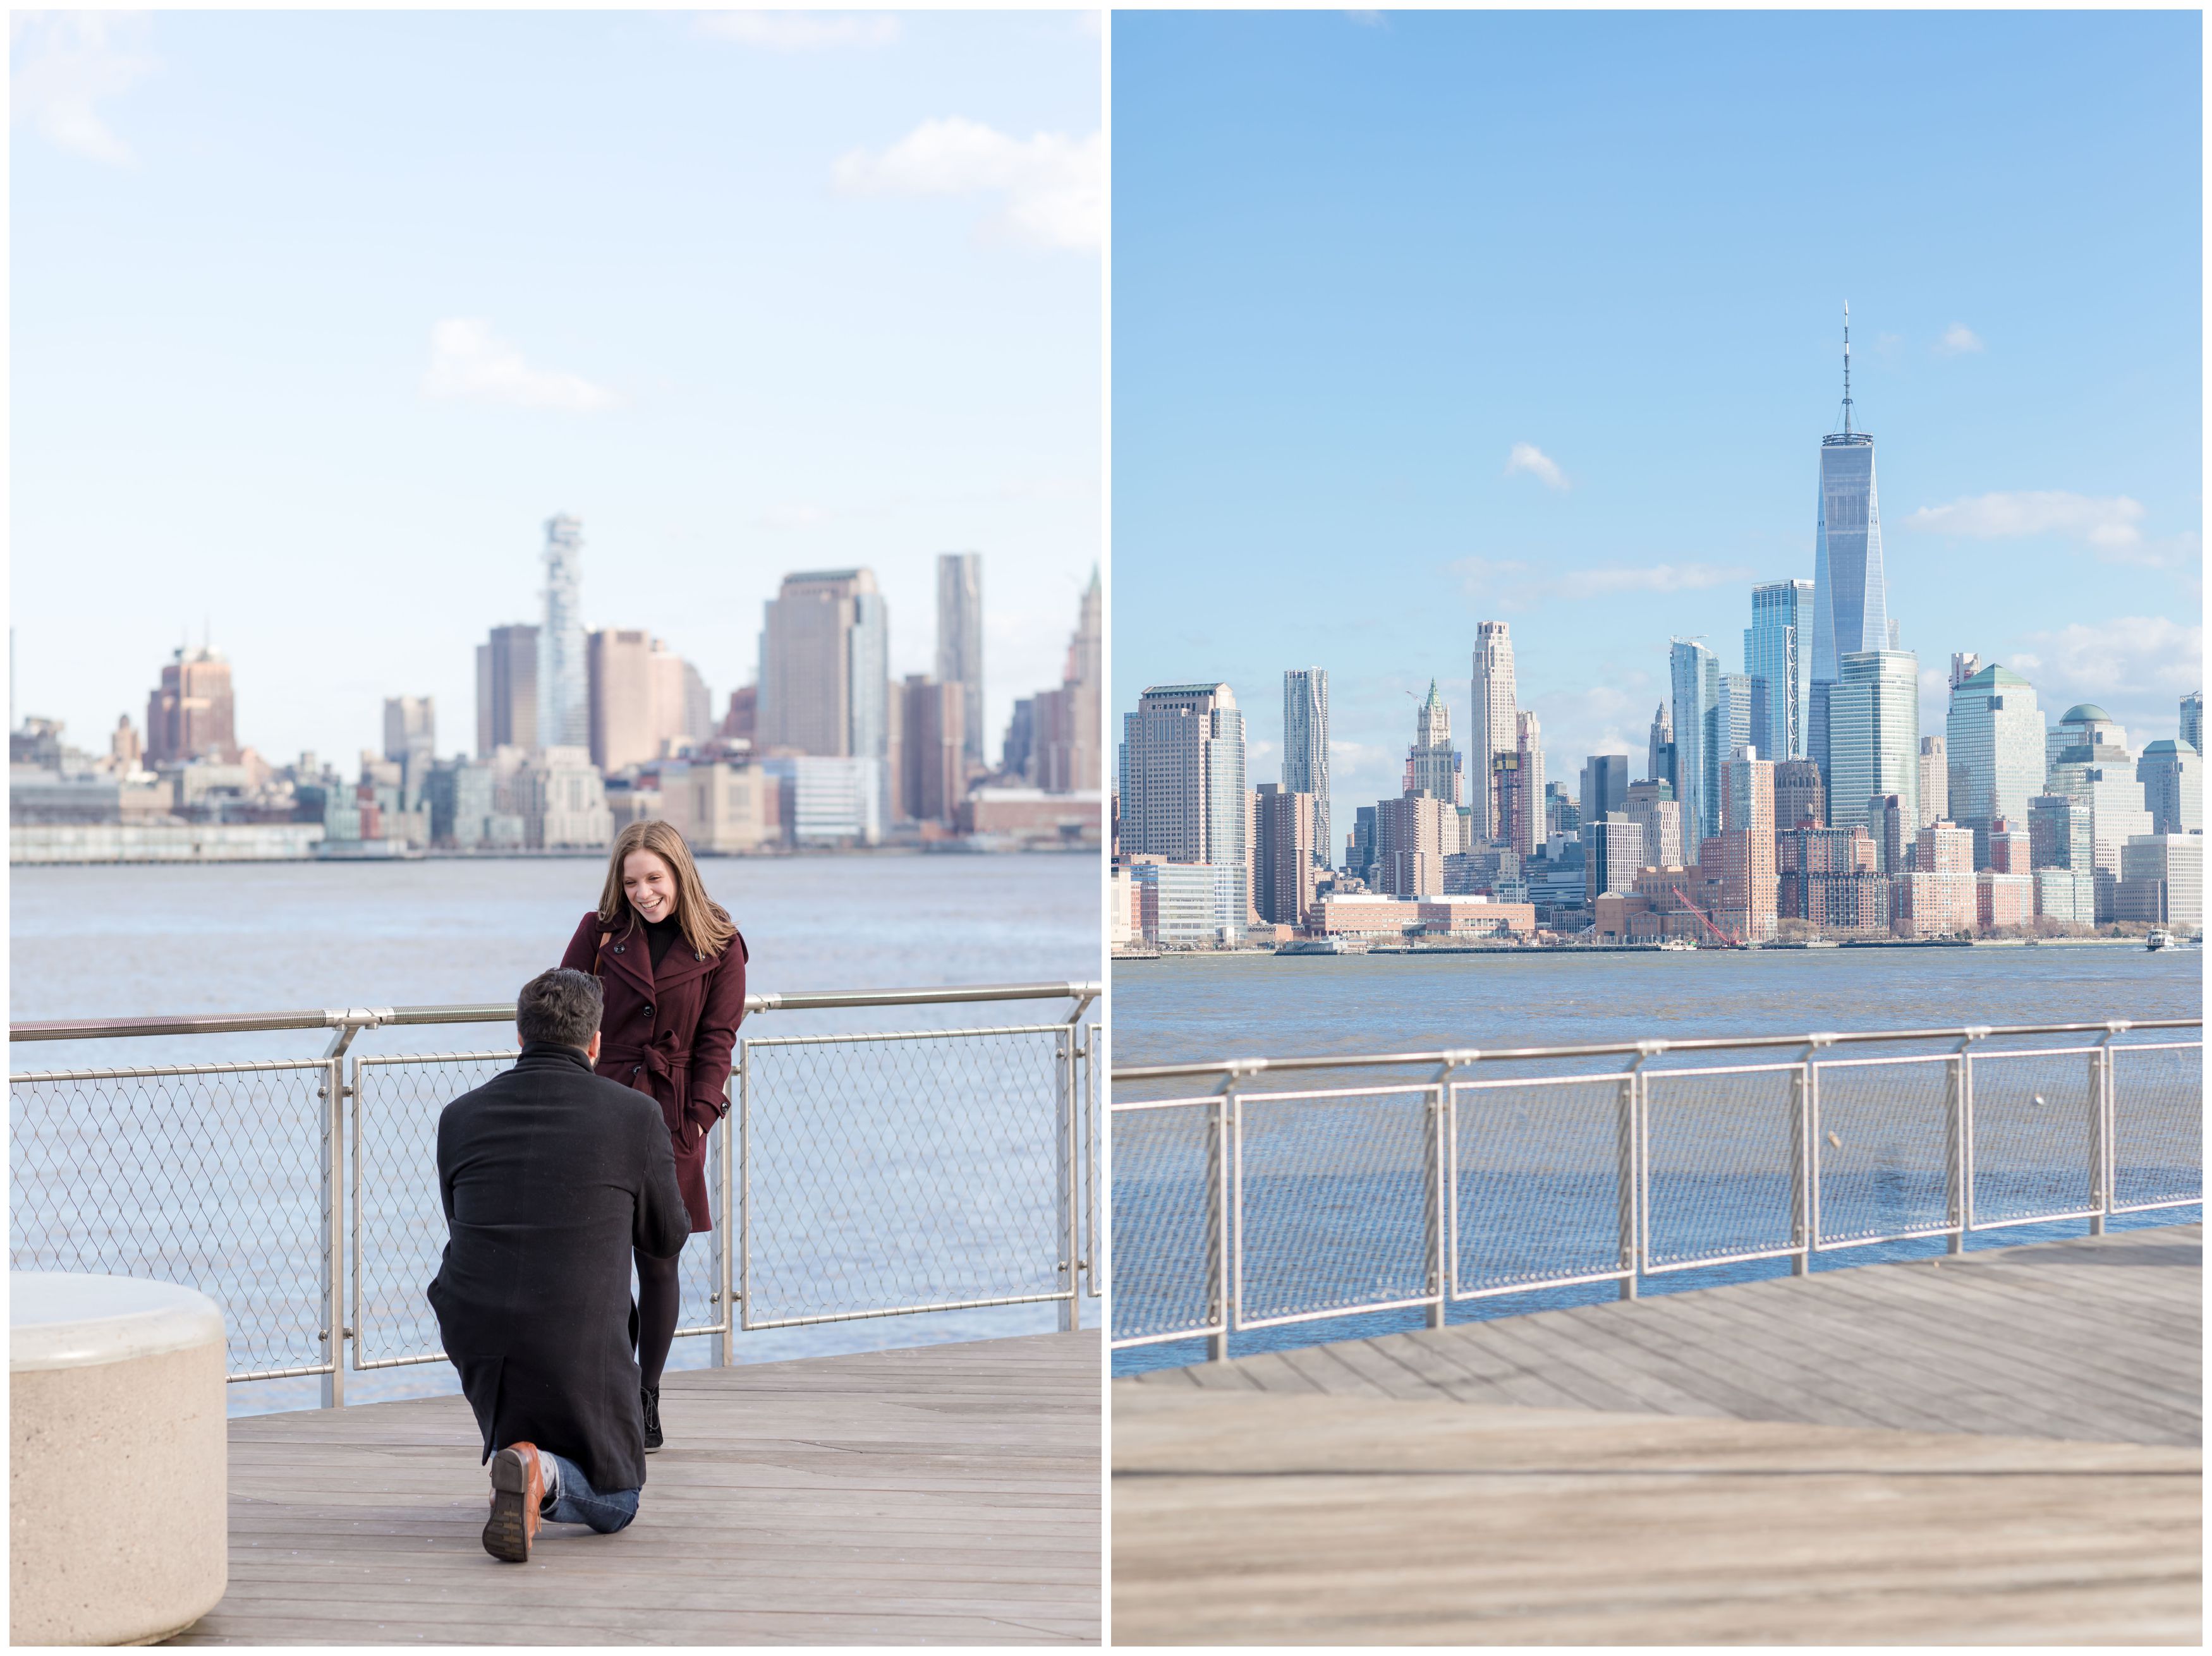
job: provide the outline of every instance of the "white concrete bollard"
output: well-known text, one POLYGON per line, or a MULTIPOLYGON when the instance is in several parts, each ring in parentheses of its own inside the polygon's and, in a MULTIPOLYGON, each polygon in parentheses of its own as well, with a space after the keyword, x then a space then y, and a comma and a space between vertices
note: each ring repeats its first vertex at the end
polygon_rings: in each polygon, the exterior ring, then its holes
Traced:
POLYGON ((148 1643, 185 1629, 220 1602, 227 1585, 226 1344, 222 1314, 207 1295, 167 1283, 110 1276, 10 1272, 10 1642, 19 1645, 148 1643))

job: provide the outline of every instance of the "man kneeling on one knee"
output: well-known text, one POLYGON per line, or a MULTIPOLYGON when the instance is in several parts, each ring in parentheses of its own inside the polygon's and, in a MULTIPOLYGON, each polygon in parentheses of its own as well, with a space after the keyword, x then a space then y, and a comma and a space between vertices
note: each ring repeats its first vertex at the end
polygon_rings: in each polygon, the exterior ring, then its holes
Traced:
POLYGON ((536 977, 521 991, 516 1016, 521 1052, 513 1069, 447 1106, 440 1118, 436 1162, 450 1240, 428 1296, 481 1430, 493 1493, 483 1544, 495 1559, 526 1562, 540 1520, 583 1523, 602 1534, 623 1529, 635 1517, 646 1474, 639 1372, 632 1353, 631 1251, 665 1259, 682 1249, 690 1228, 662 1113, 651 1096, 594 1074, 603 1002, 598 979, 562 968, 536 977))

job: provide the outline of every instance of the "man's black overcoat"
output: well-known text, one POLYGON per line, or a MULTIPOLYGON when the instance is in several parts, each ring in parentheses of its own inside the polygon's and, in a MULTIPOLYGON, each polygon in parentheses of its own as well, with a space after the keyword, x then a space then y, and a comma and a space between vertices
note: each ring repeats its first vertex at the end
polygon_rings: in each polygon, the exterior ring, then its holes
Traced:
POLYGON ((440 1119, 436 1161, 449 1237, 439 1273, 427 1291, 449 1355, 483 1434, 484 1454, 523 1440, 571 1459, 599 1491, 641 1488, 645 1477, 640 1383, 630 1335, 632 1247, 662 1259, 679 1253, 690 1230, 660 1109, 650 1096, 594 1075, 581 1050, 544 1041, 525 1045, 513 1069, 447 1106, 440 1119))

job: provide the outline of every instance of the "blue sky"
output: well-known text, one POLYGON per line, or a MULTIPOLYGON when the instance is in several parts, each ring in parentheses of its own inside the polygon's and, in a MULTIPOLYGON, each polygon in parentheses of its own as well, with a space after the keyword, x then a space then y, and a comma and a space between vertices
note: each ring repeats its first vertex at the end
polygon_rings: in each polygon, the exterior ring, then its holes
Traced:
POLYGON ((2051 713, 2094 698, 2143 740, 2174 732, 2178 696, 2201 684, 2201 50, 2196 13, 1117 14, 1114 25, 1114 702, 1118 715, 1148 682, 1224 678, 1248 711, 1253 781, 1275 777, 1284 668, 1331 670, 1338 843, 1356 805, 1395 792, 1418 697, 1437 677, 1463 748, 1475 622, 1511 623, 1522 704, 1539 713, 1553 777, 1607 748, 1642 754, 1673 634, 1701 635, 1738 671, 1753 580, 1811 576, 1818 440, 1838 426, 1841 306, 1851 305, 1856 425, 1875 434, 1892 613, 1923 669, 1923 731, 1941 731, 1948 652, 1968 648, 2025 672, 2051 713))
POLYGON ((473 646, 491 625, 536 617, 543 519, 562 509, 583 519, 586 623, 650 628, 699 664, 719 704, 754 671, 762 602, 787 570, 868 563, 889 594, 895 671, 932 670, 937 551, 984 553, 991 751, 1015 696, 1057 682, 1080 591, 1099 555, 1103 151, 1097 14, 167 13, 14 15, 12 34, 12 594, 18 713, 64 717, 70 739, 100 747, 121 712, 138 719, 163 659, 205 617, 234 664, 240 737, 275 761, 379 744, 384 695, 434 693, 441 750, 473 746, 473 646))

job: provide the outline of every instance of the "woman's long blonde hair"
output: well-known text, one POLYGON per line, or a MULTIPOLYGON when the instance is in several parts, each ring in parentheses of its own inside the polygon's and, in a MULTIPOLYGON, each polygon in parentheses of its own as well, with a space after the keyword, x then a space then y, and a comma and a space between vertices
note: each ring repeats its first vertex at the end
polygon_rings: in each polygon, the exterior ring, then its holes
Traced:
POLYGON ((623 929, 634 912, 624 891, 623 866, 629 853, 641 848, 660 858, 673 873, 676 889, 675 918, 688 943, 702 956, 720 956, 737 931, 728 913, 708 895, 686 841, 677 829, 662 820, 644 820, 627 825, 616 837, 598 913, 602 927, 611 931, 623 929))

